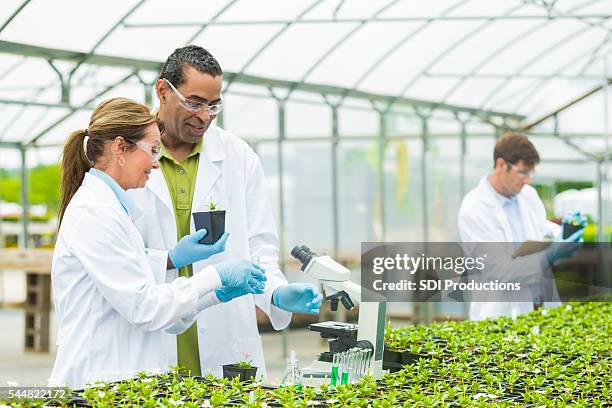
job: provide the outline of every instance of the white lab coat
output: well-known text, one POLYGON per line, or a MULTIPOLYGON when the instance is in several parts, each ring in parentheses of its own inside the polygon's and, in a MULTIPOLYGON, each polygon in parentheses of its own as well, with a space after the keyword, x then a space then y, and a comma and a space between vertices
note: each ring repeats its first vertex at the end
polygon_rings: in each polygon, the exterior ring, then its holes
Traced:
POLYGON ((86 173, 82 184, 68 205, 59 231, 52 262, 52 283, 58 328, 56 360, 49 380, 51 385, 66 385, 74 389, 96 381, 112 381, 129 378, 141 370, 154 371, 168 367, 163 345, 167 338, 164 330, 180 331, 184 323, 180 322, 201 303, 215 295, 214 290, 222 285, 213 266, 202 272, 198 277, 177 279, 171 283, 166 283, 167 251, 146 251, 141 236, 111 188, 103 181, 94 175, 86 173))
MULTIPOLYGON (((226 303, 221 303, 215 298, 218 303, 193 318, 197 320, 200 359, 203 374, 208 372, 222 376, 222 365, 250 359, 259 368, 258 376, 266 374, 262 344, 257 325, 255 305, 267 314, 276 331, 288 327, 292 314, 271 305, 272 293, 277 287, 288 283, 278 266, 278 240, 275 223, 268 198, 262 166, 256 154, 245 142, 229 132, 211 125, 204 136, 204 145, 199 161, 192 205, 192 212, 207 211, 211 199, 222 209, 226 210, 226 231, 230 233, 225 251, 193 265, 194 275, 202 272, 205 267, 222 261, 244 259, 259 262, 265 268, 267 280, 265 293, 260 295, 245 295, 226 303)), ((177 241, 176 223, 170 194, 161 169, 152 171, 150 178, 144 189, 129 191, 139 207, 148 209, 136 223, 148 248, 166 250, 173 247, 177 241)), ((176 335, 168 343, 169 364, 176 364, 176 335)), ((191 217, 191 232, 195 232, 193 217, 191 217)))
MULTIPOLYGON (((519 281, 524 285, 535 281, 544 282, 543 290, 548 293, 552 302, 545 302, 545 306, 550 307, 560 304, 557 290, 545 257, 541 253, 510 259, 514 249, 512 230, 506 213, 495 196, 493 189, 488 180, 488 175, 480 179, 479 185, 465 196, 460 207, 458 218, 459 233, 466 256, 479 250, 477 245, 482 243, 487 250, 499 250, 500 258, 496 265, 487 268, 486 273, 482 275, 482 280, 519 281), (487 245, 487 243, 505 243, 509 244, 504 248, 500 245, 487 245)), ((540 240, 548 236, 556 236, 560 230, 560 226, 547 220, 545 208, 535 189, 529 185, 525 185, 517 197, 525 240, 540 240)), ((524 294, 520 302, 509 290, 499 302, 471 302, 470 307, 470 319, 477 320, 491 317, 516 315, 533 310, 533 302, 524 302, 524 294)))

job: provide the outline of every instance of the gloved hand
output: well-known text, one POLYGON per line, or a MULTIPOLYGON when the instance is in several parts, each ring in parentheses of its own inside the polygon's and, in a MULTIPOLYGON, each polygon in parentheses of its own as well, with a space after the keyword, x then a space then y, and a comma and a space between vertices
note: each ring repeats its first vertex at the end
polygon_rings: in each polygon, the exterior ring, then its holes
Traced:
POLYGON ((571 214, 565 214, 562 219, 562 224, 566 224, 578 225, 584 228, 587 225, 588 221, 586 216, 582 215, 580 211, 576 211, 576 212, 570 215, 571 214))
POLYGON ((227 261, 214 265, 220 277, 223 286, 215 291, 217 296, 222 302, 226 302, 240 296, 247 294, 260 294, 264 292, 266 278, 264 269, 258 265, 245 260, 227 261))
MULTIPOLYGON (((215 293, 217 297, 220 301, 224 303, 232 300, 236 298, 251 293, 243 288, 239 288, 225 287, 226 286, 216 289, 215 293)), ((265 285, 259 288, 255 288, 253 294, 263 294, 265 291, 265 285)))
POLYGON ((293 283, 276 288, 272 296, 273 304, 282 309, 291 312, 313 314, 318 314, 323 297, 316 286, 310 283, 293 283))
POLYGON ((181 238, 174 248, 169 251, 168 255, 175 268, 180 268, 189 264, 207 259, 211 256, 224 251, 226 242, 229 236, 229 233, 224 233, 220 239, 215 244, 202 244, 198 242, 207 234, 207 229, 202 229, 194 233, 181 238))
POLYGON ((560 233, 546 251, 546 255, 550 264, 552 265, 560 260, 569 258, 582 247, 584 229, 580 229, 567 238, 562 240, 562 233, 560 233))

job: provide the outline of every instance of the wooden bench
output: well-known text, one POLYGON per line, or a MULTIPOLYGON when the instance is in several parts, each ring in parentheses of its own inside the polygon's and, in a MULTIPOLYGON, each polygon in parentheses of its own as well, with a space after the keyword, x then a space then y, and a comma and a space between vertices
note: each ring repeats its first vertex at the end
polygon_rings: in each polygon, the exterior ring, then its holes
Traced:
POLYGON ((49 344, 51 299, 51 265, 53 250, 49 249, 1 249, 0 254, 0 270, 13 270, 24 271, 26 275, 25 327, 24 348, 27 351, 49 352, 49 344))

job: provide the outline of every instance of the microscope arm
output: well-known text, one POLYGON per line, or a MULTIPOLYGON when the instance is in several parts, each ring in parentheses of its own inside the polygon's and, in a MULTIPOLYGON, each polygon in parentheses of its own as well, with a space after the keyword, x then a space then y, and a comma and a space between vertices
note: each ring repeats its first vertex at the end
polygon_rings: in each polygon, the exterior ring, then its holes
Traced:
POLYGON ((318 280, 322 283, 325 299, 332 301, 332 310, 335 310, 334 303, 335 301, 336 305, 338 300, 342 301, 343 305, 350 310, 357 304, 361 302, 361 286, 351 281, 340 282, 334 281, 318 280))

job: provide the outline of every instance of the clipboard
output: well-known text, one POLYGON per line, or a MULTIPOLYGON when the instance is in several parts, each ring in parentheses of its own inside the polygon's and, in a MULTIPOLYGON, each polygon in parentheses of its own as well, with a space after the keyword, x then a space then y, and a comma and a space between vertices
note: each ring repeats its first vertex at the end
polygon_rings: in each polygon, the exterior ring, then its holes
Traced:
POLYGON ((528 240, 523 242, 519 248, 517 248, 511 258, 515 258, 533 254, 544 250, 548 248, 551 244, 553 240, 528 240))

